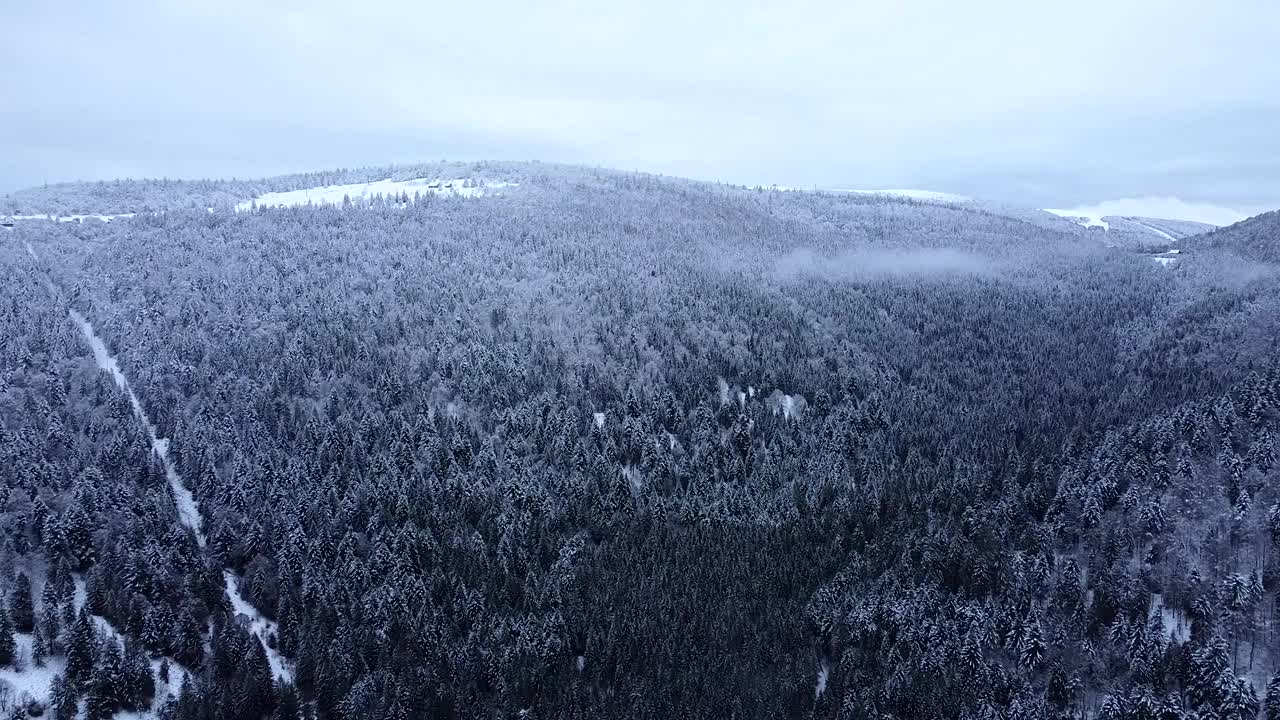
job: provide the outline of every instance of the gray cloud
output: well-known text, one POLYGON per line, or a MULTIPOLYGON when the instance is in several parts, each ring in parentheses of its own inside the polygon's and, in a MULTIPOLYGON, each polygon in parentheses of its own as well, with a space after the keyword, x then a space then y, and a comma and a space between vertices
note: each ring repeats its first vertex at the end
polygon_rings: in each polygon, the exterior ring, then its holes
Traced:
POLYGON ((0 71, 6 109, 0 117, 0 191, 56 180, 121 176, 251 176, 332 166, 439 159, 538 159, 595 164, 736 182, 853 187, 926 187, 1027 204, 1064 207, 1124 196, 1165 195, 1254 209, 1280 205, 1280 140, 1271 128, 1280 106, 1280 62, 1269 34, 1280 22, 1280 6, 1267 0, 1155 0, 1012 3, 1001 1, 761 2, 541 3, 298 2, 20 1, 6 12, 0 71))

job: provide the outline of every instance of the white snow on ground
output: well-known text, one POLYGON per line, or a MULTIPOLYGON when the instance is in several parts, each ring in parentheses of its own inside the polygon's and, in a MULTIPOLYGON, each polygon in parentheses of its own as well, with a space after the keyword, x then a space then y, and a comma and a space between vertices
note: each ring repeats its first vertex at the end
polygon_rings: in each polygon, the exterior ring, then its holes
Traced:
POLYGON ((1164 231, 1133 218, 1124 218, 1125 221, 1138 226, 1148 231, 1156 234, 1172 242, 1177 242, 1179 238, 1176 238, 1170 234, 1164 231))
POLYGON ((384 180, 359 184, 335 185, 290 191, 268 193, 236 205, 236 211, 250 210, 255 204, 259 207, 287 207, 308 205, 342 205, 347 198, 356 203, 379 195, 389 197, 403 194, 411 198, 417 195, 437 195, 467 197, 474 197, 516 185, 515 183, 499 182, 484 182, 467 179, 441 179, 420 178, 402 181, 384 180))
POLYGON ((601 412, 593 412, 593 419, 594 423, 597 428, 603 429, 605 425, 606 419, 605 413, 601 412))
POLYGON ((1071 219, 1078 217, 1088 218, 1095 224, 1102 224, 1102 217, 1113 216, 1162 218, 1200 222, 1220 226, 1230 225, 1245 219, 1247 215, 1235 209, 1203 203, 1190 203, 1174 197, 1141 197, 1105 201, 1095 205, 1066 209, 1045 209, 1045 211, 1071 219))
POLYGON ((27 633, 14 633, 17 663, 0 668, 0 687, 9 686, 13 694, 11 700, 24 705, 31 700, 47 703, 53 678, 63 672, 65 661, 60 657, 46 658, 43 667, 37 667, 31 662, 32 635, 27 633))
POLYGON ((643 488, 643 477, 638 469, 628 463, 620 468, 621 475, 629 484, 633 491, 639 493, 643 488))
POLYGON ((1190 639, 1190 620, 1174 610, 1164 606, 1162 593, 1156 593, 1152 595, 1149 611, 1149 617, 1160 615, 1169 639, 1175 642, 1184 643, 1190 639))
POLYGON ((1083 214, 1077 210, 1044 209, 1044 211, 1064 218, 1084 227, 1101 227, 1109 232, 1110 228, 1109 222, 1103 220, 1101 215, 1093 215, 1083 214))
POLYGON ((233 612, 246 617, 250 624, 250 631, 261 643, 271 668, 273 676, 278 682, 292 682, 293 673, 288 660, 268 644, 268 638, 277 635, 277 624, 265 618, 250 604, 244 600, 238 590, 238 579, 231 571, 223 571, 226 587, 226 593, 231 603, 233 612))
POLYGON ((869 190, 847 189, 833 189, 832 192, 866 195, 877 195, 909 199, 928 202, 957 203, 966 203, 973 202, 972 198, 961 195, 943 192, 913 189, 891 189, 869 190))
POLYGON ((815 700, 822 696, 826 688, 829 677, 829 666, 825 660, 819 664, 815 688, 815 700))

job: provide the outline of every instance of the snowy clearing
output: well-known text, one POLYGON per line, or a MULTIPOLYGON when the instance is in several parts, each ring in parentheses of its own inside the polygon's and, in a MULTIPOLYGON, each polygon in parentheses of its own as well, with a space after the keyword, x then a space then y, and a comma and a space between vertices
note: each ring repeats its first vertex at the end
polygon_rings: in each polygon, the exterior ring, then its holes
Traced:
POLYGON ((423 178, 402 181, 384 180, 360 184, 336 185, 281 192, 268 193, 236 205, 236 211, 246 211, 255 207, 288 207, 312 205, 341 205, 348 199, 353 202, 366 201, 378 196, 388 197, 406 195, 411 199, 416 195, 435 195, 473 198, 507 187, 513 187, 517 183, 499 182, 485 182, 468 179, 453 179, 447 180, 423 178))
POLYGON ((1060 209, 1043 209, 1043 211, 1062 217, 1084 227, 1101 227, 1108 232, 1111 229, 1109 223, 1103 220, 1101 215, 1088 214, 1082 211, 1085 209, 1068 210, 1060 209))
POLYGON ((53 678, 63 672, 65 661, 62 657, 51 657, 46 659, 42 667, 36 667, 31 660, 33 637, 30 633, 15 633, 15 663, 0 668, 0 687, 9 686, 13 694, 11 700, 20 704, 25 704, 31 700, 47 702, 53 678))

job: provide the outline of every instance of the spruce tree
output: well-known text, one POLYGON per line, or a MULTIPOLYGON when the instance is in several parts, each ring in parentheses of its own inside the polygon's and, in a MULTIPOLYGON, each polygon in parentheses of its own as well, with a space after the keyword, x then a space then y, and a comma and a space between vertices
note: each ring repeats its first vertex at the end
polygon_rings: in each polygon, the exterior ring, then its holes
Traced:
POLYGON ((8 612, 5 608, 0 607, 0 667, 14 663, 16 659, 16 646, 14 634, 14 628, 8 612))
POLYGON ((1266 689, 1265 700, 1265 713, 1266 720, 1280 720, 1280 674, 1275 674, 1268 684, 1266 689))
POLYGON ((88 612, 82 609, 76 622, 69 630, 67 642, 65 675, 68 681, 82 688, 89 682, 93 674, 96 651, 96 636, 93 622, 88 612))
POLYGON ((240 716, 247 717, 258 717, 270 713, 275 699, 272 672, 261 643, 255 638, 251 638, 246 652, 238 670, 240 674, 240 695, 242 699, 244 712, 240 716))
POLYGON ((33 636, 31 649, 32 661, 36 667, 43 667, 45 660, 49 654, 49 651, 45 632, 38 622, 33 629, 33 636))
POLYGON ((100 650, 96 659, 87 696, 88 716, 90 720, 97 718, 110 718, 117 710, 127 707, 127 689, 123 666, 123 659, 119 647, 115 641, 109 639, 99 644, 100 650))
POLYGON ((155 679, 151 671, 150 663, 136 644, 128 643, 125 648, 121 666, 121 703, 124 710, 141 711, 149 707, 156 691, 155 679))
POLYGON ((56 585, 51 579, 46 581, 41 597, 41 604, 39 612, 39 627, 45 638, 46 648, 52 653, 58 652, 57 641, 62 623, 61 619, 59 594, 56 589, 56 585))
POLYGON ((32 632, 35 617, 30 580, 26 574, 19 572, 15 579, 15 588, 9 599, 9 607, 13 624, 18 632, 28 633, 32 632))
POLYGON ((49 703, 53 713, 53 720, 75 720, 78 710, 78 697, 74 684, 63 675, 56 675, 51 683, 49 703))

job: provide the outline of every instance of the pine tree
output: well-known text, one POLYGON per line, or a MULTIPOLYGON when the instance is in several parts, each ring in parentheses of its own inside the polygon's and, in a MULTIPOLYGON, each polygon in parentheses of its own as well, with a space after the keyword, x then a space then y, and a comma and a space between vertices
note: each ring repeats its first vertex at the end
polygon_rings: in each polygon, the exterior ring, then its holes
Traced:
POLYGON ((53 678, 50 689, 50 705, 52 709, 54 720, 75 720, 78 710, 78 698, 74 684, 63 675, 58 675, 53 678))
POLYGON ((5 608, 0 607, 0 666, 6 666, 16 661, 16 646, 14 634, 14 628, 8 612, 5 608))
POLYGON ((128 643, 123 654, 120 677, 122 688, 120 699, 122 707, 127 710, 141 711, 149 707, 155 694, 155 679, 152 674, 149 662, 136 644, 128 643))
POLYGON ((61 628, 61 619, 59 595, 56 588, 56 583, 50 578, 45 583, 41 598, 39 626, 44 635, 46 648, 52 653, 58 653, 57 641, 61 628))
POLYGON ((68 681, 78 686, 86 686, 92 677, 96 652, 96 637, 92 619, 86 610, 82 609, 74 625, 70 628, 67 642, 65 674, 68 681))
POLYGON ((1027 669, 1035 669, 1044 657, 1046 649, 1039 617, 1033 617, 1029 614, 1025 621, 1021 641, 1019 647, 1019 656, 1022 663, 1027 669))
POLYGON ((43 667, 46 659, 49 653, 46 637, 46 633, 38 622, 33 629, 32 635, 33 635, 31 650, 33 664, 37 667, 43 667))
POLYGON ((275 706, 271 716, 271 720, 298 720, 301 716, 301 704, 297 692, 292 684, 284 683, 279 686, 276 695, 275 706))
POLYGON ((1266 687, 1265 704, 1266 720, 1280 720, 1280 674, 1275 674, 1266 687))
POLYGON ((83 570, 89 567, 96 557, 96 550, 93 541, 93 527, 91 518, 80 503, 75 503, 64 515, 60 523, 63 542, 73 568, 79 570, 83 570))
POLYGON ((261 643, 255 639, 251 639, 238 669, 240 690, 239 695, 241 699, 243 712, 238 715, 242 717, 260 717, 271 712, 275 699, 272 673, 261 643))
POLYGON ((15 588, 9 599, 9 608, 13 624, 18 632, 28 633, 32 632, 35 617, 30 579, 23 573, 19 572, 15 579, 15 588))
POLYGON ((110 718, 117 710, 126 707, 127 691, 123 668, 123 659, 118 645, 113 639, 100 643, 100 651, 97 656, 87 695, 87 711, 89 720, 110 718))

